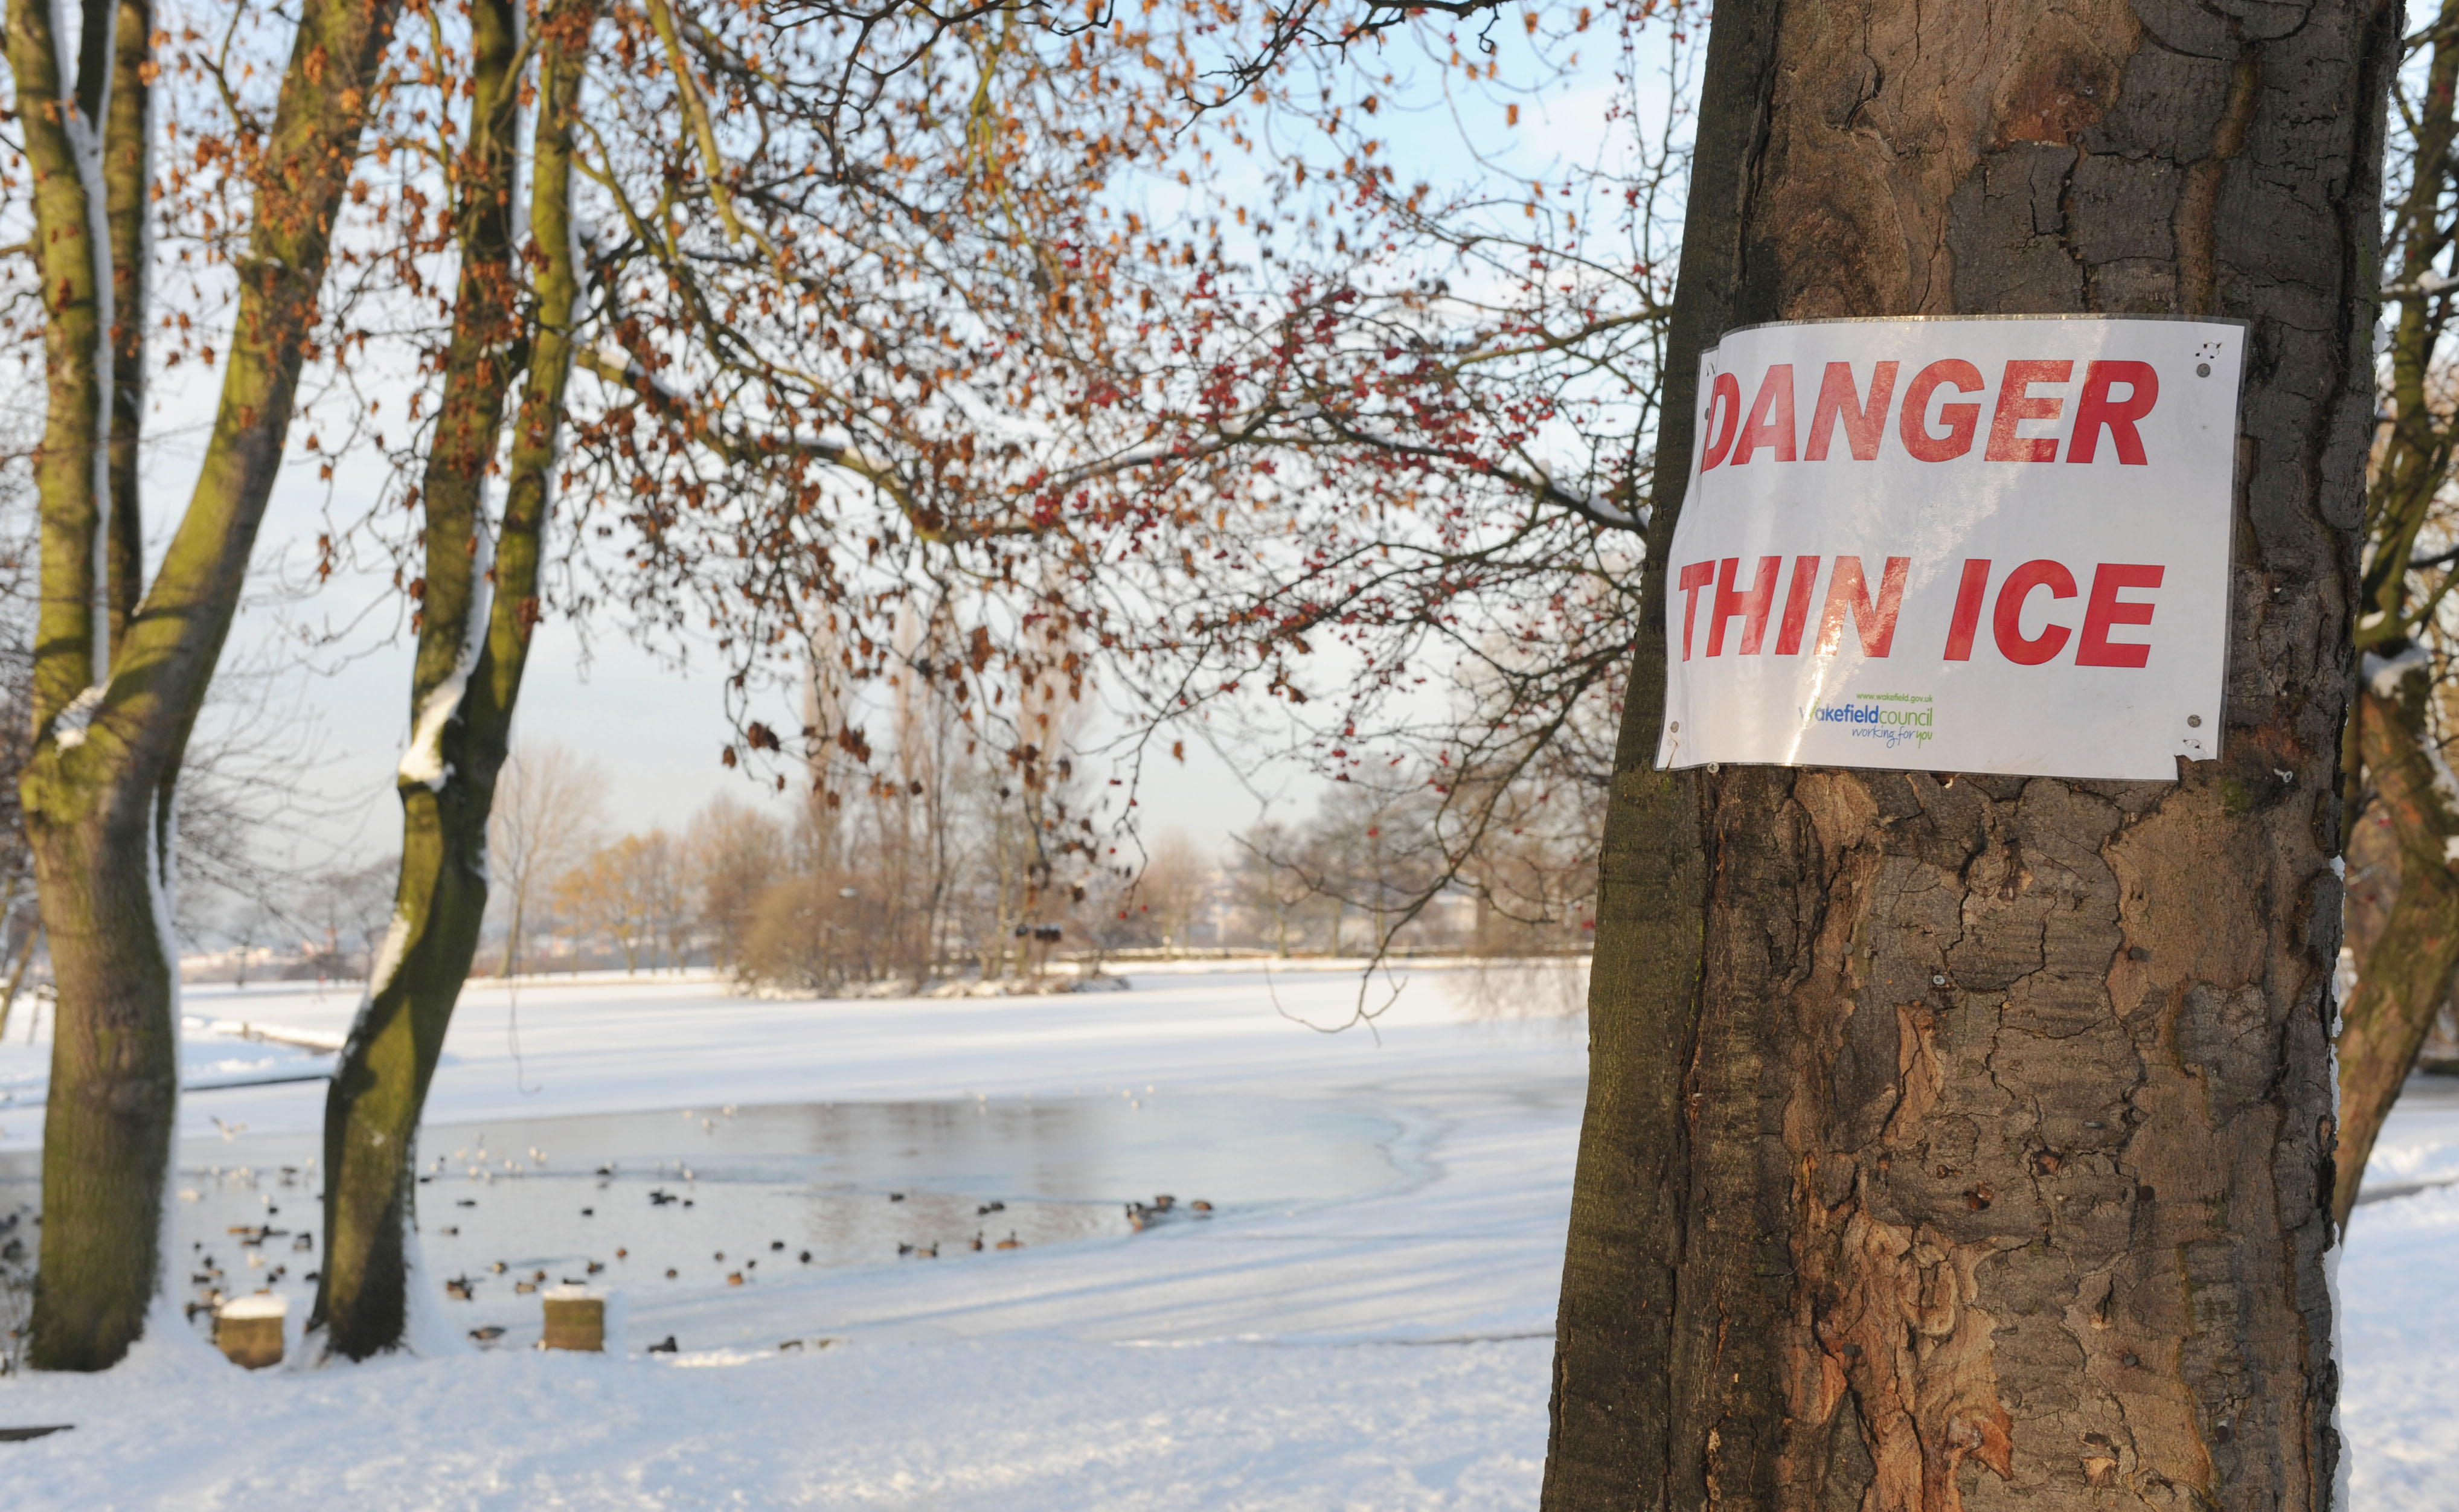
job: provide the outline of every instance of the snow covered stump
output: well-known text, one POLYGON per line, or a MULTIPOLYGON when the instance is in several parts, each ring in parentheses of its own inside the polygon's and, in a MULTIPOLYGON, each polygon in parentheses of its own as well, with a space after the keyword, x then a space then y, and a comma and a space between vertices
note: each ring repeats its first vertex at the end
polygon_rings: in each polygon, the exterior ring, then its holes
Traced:
POLYGON ((593 1352, 603 1352, 605 1300, 602 1294, 585 1287, 562 1284, 542 1293, 544 1326, 541 1343, 543 1348, 593 1352))
POLYGON ((214 1341, 222 1354, 233 1362, 251 1371, 279 1364, 284 1357, 286 1299, 270 1293, 242 1296, 224 1303, 215 1313, 214 1341))

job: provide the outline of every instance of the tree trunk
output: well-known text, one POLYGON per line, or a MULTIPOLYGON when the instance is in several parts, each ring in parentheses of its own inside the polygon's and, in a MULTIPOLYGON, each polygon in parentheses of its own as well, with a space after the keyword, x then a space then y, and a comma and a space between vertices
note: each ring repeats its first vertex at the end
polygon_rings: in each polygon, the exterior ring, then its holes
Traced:
POLYGON ((176 1107, 178 1058, 171 997, 173 966, 156 923, 150 790, 130 785, 45 783, 52 813, 76 809, 75 817, 29 826, 58 997, 45 1127, 42 1233, 31 1363, 39 1369, 98 1370, 116 1362, 141 1333, 156 1282, 163 1195, 176 1107))
POLYGON ((44 653, 36 658, 48 696, 37 703, 37 733, 53 736, 26 773, 26 821, 58 992, 44 1153, 44 1219, 31 1363, 45 1369, 98 1369, 116 1361, 141 1333, 154 1289, 178 1091, 178 1034, 173 1011, 174 963, 164 933, 170 850, 158 802, 175 779, 187 719, 148 722, 128 760, 77 764, 64 757, 56 723, 70 704, 108 682, 114 653, 124 644, 142 579, 136 457, 140 420, 148 109, 150 6, 87 0, 76 105, 80 153, 99 146, 98 174, 76 184, 83 216, 74 278, 46 324, 52 414, 38 469, 43 504, 44 653), (99 209, 104 237, 90 237, 99 209))
MULTIPOLYGON (((1643 558, 1641 606, 1601 846, 1589 1000, 1590 1067, 1566 1248, 1542 1505, 1552 1512, 1606 1508, 1692 1512, 1678 1489, 1694 1483, 1698 1443, 1680 1443, 1674 1414, 1675 1326, 1692 1187, 1684 1079, 1695 1056, 1707 867, 1699 836, 1697 774, 1651 768, 1666 698, 1666 568, 1688 472, 1675 466, 1657 471, 1643 558)), ((1740 186, 1755 141, 1772 18, 1766 6, 1726 0, 1713 20, 1693 150, 1681 265, 1663 373, 1657 456, 1688 458, 1693 446, 1698 356, 1733 320, 1740 186)))
POLYGON ((114 110, 94 77, 131 60, 102 26, 89 25, 77 95, 64 95, 50 6, 11 0, 8 34, 27 158, 36 176, 34 220, 45 299, 48 424, 36 472, 43 521, 42 600, 34 671, 35 746, 20 788, 59 993, 44 1148, 45 1216, 29 1362, 44 1369, 100 1369, 116 1361, 141 1331, 155 1285, 176 1088, 176 1042, 165 896, 168 793, 233 613, 280 457, 327 260, 329 232, 363 126, 370 74, 390 26, 391 0, 311 0, 303 8, 279 102, 249 188, 255 200, 219 409, 193 495, 146 598, 130 614, 111 578, 108 375, 116 369, 110 246, 143 201, 145 149, 111 134, 142 128, 144 112, 114 110))
POLYGON ((510 919, 502 973, 505 979, 509 981, 516 975, 518 946, 524 918, 525 888, 516 880, 510 919))
POLYGON ((326 1253, 309 1328, 324 1330, 328 1351, 355 1359, 399 1345, 407 1320, 406 1228, 414 1219, 414 1144, 419 1117, 459 993, 474 957, 487 903, 487 825, 537 612, 536 582, 549 480, 572 358, 571 326, 578 286, 570 218, 571 136, 595 0, 565 0, 543 17, 532 225, 537 255, 536 330, 516 329, 510 214, 519 10, 506 0, 480 0, 472 7, 475 84, 459 195, 463 262, 444 393, 424 483, 427 579, 412 691, 413 742, 399 772, 405 833, 393 924, 329 1089, 325 1130, 326 1253), (507 464, 505 514, 491 563, 477 548, 506 397, 526 348, 527 375, 507 464))
POLYGON ((2448 993, 2459 954, 2459 879, 2452 876, 2449 843, 2459 830, 2459 792, 2436 791, 2436 776, 2448 780, 2431 732, 2434 665, 2426 649, 2453 581, 2448 561, 2419 569, 2419 536, 2440 516, 2458 424, 2436 391, 2445 387, 2439 356, 2448 311, 2437 289, 2437 266, 2449 253, 2453 141, 2459 135, 2459 0, 2445 0, 2431 27, 2431 54, 2408 118, 2408 183, 2391 221, 2399 266, 2384 278, 2397 292, 2399 313, 2385 354, 2388 423, 2378 451, 2370 496, 2364 613, 2354 636, 2373 690, 2360 697, 2343 740, 2343 786, 2353 794, 2370 780, 2400 855, 2400 888, 2395 905, 2375 938, 2359 941, 2358 990, 2343 1013, 2339 1047, 2342 1129, 2336 1166, 2337 1213, 2343 1225, 2353 1207, 2373 1142, 2448 993))
MULTIPOLYGON (((111 293, 108 242, 97 237, 106 191, 92 168, 92 151, 104 128, 104 77, 95 65, 97 52, 107 54, 108 32, 79 49, 83 77, 64 77, 55 26, 67 13, 45 0, 9 0, 7 40, 27 163, 32 172, 36 271, 44 303, 46 424, 32 467, 39 514, 41 585, 32 692, 37 732, 107 675, 109 643, 95 621, 101 607, 97 541, 107 496, 98 492, 109 422, 104 358, 111 293)), ((109 0, 88 0, 87 34, 112 15, 109 0)))
POLYGON ((1561 1312, 1546 1507, 1958 1509, 1968 1493, 1995 1504, 2098 1507, 2113 1493, 2189 1506, 2327 1506, 2339 1456, 2323 1252, 2331 1241, 2330 982, 2339 935, 2337 764, 2371 394, 2369 339, 2383 95, 2399 20, 2389 9, 2321 8, 2277 26, 2182 8, 1928 8, 1880 0, 1844 9, 1721 5, 1713 20, 1659 455, 1688 458, 1697 353, 1725 328, 1828 316, 2168 311, 2248 320, 2228 728, 2220 760, 2183 766, 2175 785, 1755 767, 1670 775, 1648 770, 1663 705, 1663 561, 1683 480, 1660 474, 1635 671, 1608 823, 1591 1014, 1592 1067, 1561 1312))
POLYGON ((111 85, 106 131, 105 208, 110 242, 112 295, 109 437, 107 457, 109 645, 116 651, 142 594, 143 548, 139 451, 143 409, 148 238, 144 223, 153 184, 150 134, 153 11, 152 0, 114 0, 111 85))
POLYGON ((2357 963, 2358 987, 2343 1008, 2337 1048, 2341 1102, 2335 1193, 2336 1216, 2345 1225, 2374 1142, 2459 974, 2459 874, 2454 874, 2449 846, 2459 835, 2459 801, 2437 786, 2437 757, 2425 708, 2431 690, 2425 664, 2418 662, 2386 692, 2380 678, 2359 700, 2363 760, 2400 848, 2398 893, 2383 928, 2357 963))

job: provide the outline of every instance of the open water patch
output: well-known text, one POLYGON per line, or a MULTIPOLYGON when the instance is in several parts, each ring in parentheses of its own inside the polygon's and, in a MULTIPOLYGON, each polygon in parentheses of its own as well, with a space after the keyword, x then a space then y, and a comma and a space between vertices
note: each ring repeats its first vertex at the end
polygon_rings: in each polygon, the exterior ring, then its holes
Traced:
MULTIPOLYGON (((1127 1239, 1155 1228, 1355 1199, 1401 1181, 1393 1154, 1402 1129, 1393 1118, 1331 1102, 1219 1095, 1168 1096, 1132 1087, 1104 1096, 699 1107, 431 1125, 419 1137, 417 1203, 425 1286, 443 1293, 447 1317, 477 1324, 536 1308, 530 1291, 568 1281, 625 1288, 634 1297, 751 1286, 809 1268, 996 1262, 1002 1250, 1127 1239)), ((175 1276, 200 1321, 213 1300, 265 1291, 289 1297, 293 1318, 306 1316, 322 1255, 321 1147, 316 1135, 236 1132, 225 1138, 183 1140, 178 1155, 175 1276)), ((0 1154, 0 1215, 17 1214, 18 1266, 31 1270, 39 1203, 40 1152, 0 1154)))

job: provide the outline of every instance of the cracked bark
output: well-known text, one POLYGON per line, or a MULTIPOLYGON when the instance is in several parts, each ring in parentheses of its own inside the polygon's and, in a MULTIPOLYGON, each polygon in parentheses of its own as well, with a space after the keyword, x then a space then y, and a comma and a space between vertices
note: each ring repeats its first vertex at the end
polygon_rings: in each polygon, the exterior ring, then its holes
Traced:
MULTIPOLYGON (((2371 390, 2368 356, 2384 83, 2399 17, 2386 8, 2076 3, 1939 8, 1868 0, 1843 6, 1720 5, 1713 22, 1666 412, 1688 417, 1697 350, 1731 326, 1831 316, 2147 312, 2231 316, 2249 322, 2225 749, 2168 785, 1762 767, 1667 776, 1646 770, 1662 707, 1661 610, 1646 617, 1602 864, 1590 1092, 1566 1262, 1545 1505, 1558 1509, 2327 1506, 2339 1454, 2323 1252, 2333 1238, 2329 981, 2340 932, 2337 776, 2371 390)), ((1670 536, 1681 483, 1664 479, 1650 539, 1670 536)), ((1669 419, 1662 451, 1688 455, 1688 422, 1669 419)))

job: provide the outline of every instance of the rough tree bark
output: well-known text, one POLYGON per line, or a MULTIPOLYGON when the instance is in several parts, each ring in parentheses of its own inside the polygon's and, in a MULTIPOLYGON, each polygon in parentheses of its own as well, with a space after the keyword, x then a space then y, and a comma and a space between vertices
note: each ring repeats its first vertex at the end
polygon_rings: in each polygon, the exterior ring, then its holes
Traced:
POLYGON ((486 830, 537 611, 537 573, 557 437, 573 361, 572 325, 579 285, 570 213, 573 131, 596 0, 563 0, 542 19, 531 224, 536 245, 534 309, 520 312, 511 217, 520 13, 514 0, 474 0, 470 145, 458 167, 459 286, 441 406, 422 485, 426 561, 411 703, 413 739, 398 777, 405 827, 394 921, 328 1095, 325 1130, 326 1253, 310 1329, 322 1329, 329 1352, 357 1359, 400 1344, 407 1320, 406 1227, 414 1219, 416 1127, 456 999, 474 956, 487 902, 486 830), (506 506, 489 554, 487 494, 513 377, 527 369, 505 472, 506 506))
MULTIPOLYGON (((2371 396, 2369 346, 2383 96, 2400 17, 2384 6, 1860 4, 1720 4, 1713 19, 1660 455, 1688 458, 1696 354, 1727 327, 1785 318, 2006 313, 2196 313, 2249 321, 2226 746, 2171 785, 1760 767, 1668 777, 1649 771, 1662 706, 1662 578, 1650 581, 1603 858, 1589 1095, 1566 1262, 1545 1505, 1557 1509, 2091 1507, 2118 1499, 2181 1506, 2326 1506, 2338 1461, 2324 1250, 2331 1242, 2330 978, 2341 927, 2337 778, 2371 396)), ((1661 563, 1683 482, 1660 473, 1650 556, 1661 563)))
MULTIPOLYGON (((165 905, 168 794, 228 627, 278 465, 325 272, 332 217, 346 188, 392 0, 307 0, 254 182, 254 214, 218 412, 192 499, 141 603, 117 600, 110 541, 112 376, 124 345, 110 308, 121 226, 108 213, 141 214, 146 183, 142 102, 64 94, 52 8, 33 0, 11 0, 8 50, 36 186, 36 254, 44 279, 48 419, 36 477, 42 515, 42 595, 34 669, 34 750, 20 787, 59 994, 45 1133, 40 1264, 28 1359, 39 1369, 99 1369, 116 1362, 141 1332, 158 1276, 159 1229, 176 1094, 176 1033, 165 905)), ((144 67, 106 27, 86 27, 86 70, 144 67)), ((132 283, 142 290, 141 228, 131 221, 132 283)), ((92 0, 117 18, 145 10, 92 0)))

